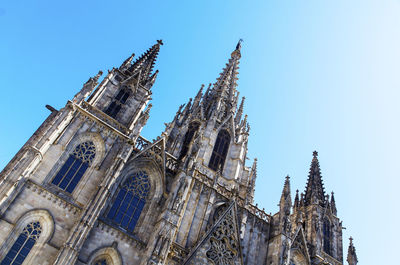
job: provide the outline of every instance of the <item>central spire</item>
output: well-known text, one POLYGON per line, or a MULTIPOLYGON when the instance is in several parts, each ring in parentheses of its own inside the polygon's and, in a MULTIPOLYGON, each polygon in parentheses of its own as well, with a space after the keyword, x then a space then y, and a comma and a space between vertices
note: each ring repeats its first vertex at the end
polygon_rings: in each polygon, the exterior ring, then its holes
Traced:
POLYGON ((231 57, 215 83, 212 88, 207 94, 206 103, 205 113, 206 117, 209 117, 215 113, 221 113, 218 116, 219 119, 223 119, 231 113, 235 112, 238 99, 238 93, 236 89, 237 85, 238 76, 238 72, 241 55, 241 44, 242 40, 239 40, 234 51, 231 53, 231 57))
POLYGON ((318 158, 318 152, 314 150, 309 174, 306 188, 304 202, 306 207, 307 206, 313 204, 318 204, 322 206, 324 206, 325 202, 325 196, 323 184, 320 169, 318 158))

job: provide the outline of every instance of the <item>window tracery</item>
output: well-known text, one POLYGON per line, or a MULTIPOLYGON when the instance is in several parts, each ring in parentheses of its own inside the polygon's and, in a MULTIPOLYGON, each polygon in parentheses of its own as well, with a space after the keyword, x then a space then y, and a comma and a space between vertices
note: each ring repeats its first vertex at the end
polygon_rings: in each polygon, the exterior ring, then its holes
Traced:
POLYGON ((75 148, 61 168, 53 179, 51 183, 71 194, 90 165, 91 165, 95 157, 96 153, 96 149, 94 144, 91 140, 80 144, 75 148))
POLYGON ((213 149, 209 164, 209 167, 214 170, 222 169, 224 165, 228 150, 230 142, 230 134, 225 130, 221 130, 218 135, 213 149))
POLYGON ((325 219, 323 225, 323 244, 324 252, 325 252, 330 255, 331 255, 331 234, 330 223, 328 219, 325 219))
POLYGON ((107 217, 111 222, 132 233, 134 229, 146 202, 146 199, 150 189, 150 181, 147 174, 142 171, 136 173, 125 181, 125 182, 120 188, 115 198, 112 206, 108 212, 107 217))
POLYGON ((179 159, 182 159, 187 153, 189 149, 189 146, 195 134, 198 130, 200 125, 198 122, 193 122, 189 124, 188 130, 185 135, 184 138, 180 154, 179 159))
POLYGON ((122 107, 123 104, 125 104, 130 95, 130 91, 127 87, 123 87, 118 93, 116 96, 105 111, 105 113, 112 117, 112 118, 116 118, 117 115, 122 107))
POLYGON ((212 234, 210 240, 211 247, 209 249, 206 253, 207 258, 214 262, 215 265, 235 265, 235 259, 239 251, 239 247, 236 238, 234 217, 234 213, 232 207, 222 221, 218 225, 216 229, 212 234))
POLYGON ((95 265, 108 265, 107 260, 105 259, 101 259, 97 260, 94 264, 95 265))
POLYGON ((4 259, 2 260, 1 265, 18 265, 22 264, 32 248, 38 239, 42 231, 42 226, 41 228, 40 222, 30 222, 24 229, 10 249, 4 259))

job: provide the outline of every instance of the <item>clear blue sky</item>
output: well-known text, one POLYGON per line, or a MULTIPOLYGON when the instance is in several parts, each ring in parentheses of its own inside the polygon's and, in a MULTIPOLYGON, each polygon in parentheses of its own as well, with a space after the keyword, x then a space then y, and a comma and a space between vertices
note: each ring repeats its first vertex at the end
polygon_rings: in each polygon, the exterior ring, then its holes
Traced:
POLYGON ((0 106, 0 168, 7 163, 49 113, 45 103, 61 109, 89 77, 117 66, 134 51, 138 55, 161 38, 164 42, 157 65, 160 73, 153 90, 153 108, 148 124, 143 133, 146 138, 155 138, 164 128, 163 123, 171 120, 179 106, 195 94, 202 83, 214 82, 240 37, 244 38, 238 91, 247 98, 245 109, 251 124, 249 158, 259 158, 259 170, 256 188, 256 201, 269 212, 276 213, 285 174, 291 175, 293 197, 295 189, 304 190, 313 150, 318 150, 326 191, 335 191, 339 217, 344 221, 344 249, 346 255, 349 235, 353 235, 360 263, 365 265, 392 264, 397 258, 399 208, 398 204, 400 132, 399 120, 400 20, 400 0, 274 1, 63 1, 17 1, 0 2, 0 74, 2 102, 0 106))

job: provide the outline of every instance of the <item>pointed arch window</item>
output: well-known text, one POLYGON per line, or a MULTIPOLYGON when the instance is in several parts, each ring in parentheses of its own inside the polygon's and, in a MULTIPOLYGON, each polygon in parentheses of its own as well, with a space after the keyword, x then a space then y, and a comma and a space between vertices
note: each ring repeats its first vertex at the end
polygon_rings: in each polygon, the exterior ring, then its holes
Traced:
POLYGON ((22 232, 18 237, 16 241, 6 255, 2 261, 0 265, 18 265, 22 264, 36 242, 39 238, 42 231, 42 226, 41 228, 40 222, 31 222, 24 228, 22 232))
POLYGON ((142 211, 146 202, 146 199, 150 189, 150 183, 148 175, 145 172, 141 171, 136 173, 132 176, 128 178, 125 182, 120 188, 116 196, 112 205, 107 214, 107 218, 113 223, 126 230, 129 232, 133 232, 142 211))
POLYGON ((330 223, 328 219, 325 219, 323 225, 323 246, 324 252, 330 255, 331 255, 331 227, 330 223))
POLYGON ((116 96, 105 111, 105 113, 112 117, 112 118, 116 118, 116 117, 120 110, 123 104, 125 104, 130 95, 130 91, 127 87, 123 87, 118 93, 116 96))
POLYGON ((222 172, 222 170, 224 165, 228 150, 230 142, 230 134, 225 130, 221 130, 218 135, 213 149, 209 164, 209 168, 216 170, 220 168, 222 172))
POLYGON ((61 168, 53 179, 52 183, 68 193, 72 193, 89 166, 90 166, 96 154, 96 149, 94 143, 90 141, 79 144, 76 148, 75 148, 61 168))
POLYGON ((188 129, 184 137, 180 154, 179 159, 182 159, 187 153, 189 149, 189 146, 195 134, 198 130, 200 126, 200 123, 196 122, 193 122, 189 124, 188 129))

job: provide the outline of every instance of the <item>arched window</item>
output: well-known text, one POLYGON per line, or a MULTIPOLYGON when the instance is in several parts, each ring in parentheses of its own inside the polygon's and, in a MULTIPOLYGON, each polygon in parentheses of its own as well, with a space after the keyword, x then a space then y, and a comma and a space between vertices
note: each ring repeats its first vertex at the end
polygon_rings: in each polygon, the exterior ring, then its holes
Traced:
POLYGON ((56 185, 67 192, 72 193, 74 189, 79 182, 85 172, 92 162, 95 157, 96 149, 94 143, 90 141, 79 144, 68 158, 64 164, 53 179, 52 184, 56 185))
POLYGON ((323 244, 324 252, 330 255, 331 255, 331 232, 330 223, 328 219, 325 219, 323 225, 323 244))
POLYGON ((180 154, 179 159, 181 159, 187 154, 189 147, 190 144, 195 134, 199 128, 200 124, 197 122, 193 122, 191 123, 190 123, 187 131, 184 137, 184 138, 180 154))
POLYGON ((130 95, 130 91, 127 87, 123 87, 118 93, 117 95, 114 99, 110 104, 106 110, 105 113, 114 118, 116 118, 117 115, 121 108, 123 104, 125 104, 130 95))
POLYGON ((146 198, 150 189, 150 182, 148 177, 145 172, 141 171, 136 173, 132 176, 128 178, 122 186, 121 186, 107 215, 108 219, 115 224, 128 231, 129 232, 133 232, 134 229, 146 202, 146 198))
POLYGON ((209 164, 209 168, 216 170, 220 168, 222 171, 222 169, 224 165, 228 150, 230 142, 230 137, 229 133, 225 130, 221 130, 218 135, 215 143, 214 147, 209 164))
POLYGON ((16 241, 12 246, 3 260, 2 259, 1 265, 18 265, 22 264, 32 248, 38 239, 42 231, 41 226, 39 222, 31 222, 24 228, 22 232, 18 237, 16 241))

